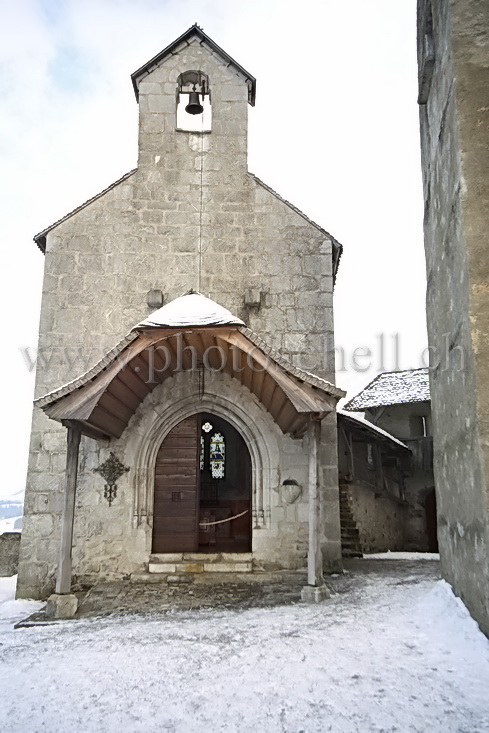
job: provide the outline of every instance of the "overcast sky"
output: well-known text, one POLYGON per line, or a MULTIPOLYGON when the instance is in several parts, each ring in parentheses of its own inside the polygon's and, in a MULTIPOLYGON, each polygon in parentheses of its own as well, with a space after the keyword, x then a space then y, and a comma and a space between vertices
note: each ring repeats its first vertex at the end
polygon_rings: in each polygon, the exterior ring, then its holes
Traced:
POLYGON ((32 240, 32 236, 136 166, 137 146, 137 107, 129 75, 196 22, 223 48, 257 78, 256 108, 250 108, 249 169, 320 224, 345 246, 335 294, 336 343, 343 353, 345 370, 338 373, 336 382, 352 396, 382 369, 420 367, 426 341, 425 318, 425 272, 422 230, 422 202, 416 81, 415 0, 245 0, 17 0, 0 0, 0 77, 2 108, 0 118, 2 265, 2 357, 0 364, 3 389, 2 472, 0 495, 8 495, 24 487, 34 381, 21 350, 36 347, 44 259, 32 240), (372 350, 372 358, 356 359, 361 368, 373 362, 368 372, 354 370, 353 350, 362 347, 372 350), (399 334, 399 360, 395 358, 394 335, 399 334), (379 335, 384 333, 384 360, 380 356, 379 335))

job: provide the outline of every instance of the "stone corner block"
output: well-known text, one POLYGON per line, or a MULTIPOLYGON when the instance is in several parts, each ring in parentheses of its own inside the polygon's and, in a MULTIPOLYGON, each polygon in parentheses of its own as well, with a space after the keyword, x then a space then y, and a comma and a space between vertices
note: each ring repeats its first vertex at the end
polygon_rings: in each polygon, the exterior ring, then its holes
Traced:
POLYGON ((326 585, 318 586, 313 586, 307 585, 302 588, 301 595, 301 601, 308 603, 319 603, 325 600, 330 598, 330 594, 329 590, 326 585))
POLYGON ((45 614, 46 612, 46 618, 53 619, 66 619, 73 618, 76 612, 78 605, 78 598, 73 594, 53 594, 47 599, 45 614))

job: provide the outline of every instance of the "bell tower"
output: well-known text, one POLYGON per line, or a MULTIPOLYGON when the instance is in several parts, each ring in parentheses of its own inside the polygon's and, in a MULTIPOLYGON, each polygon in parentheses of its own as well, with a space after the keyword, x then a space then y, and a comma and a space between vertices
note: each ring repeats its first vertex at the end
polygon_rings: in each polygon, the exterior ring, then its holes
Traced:
POLYGON ((247 165, 247 104, 255 105, 255 78, 236 62, 195 24, 175 41, 134 73, 131 78, 139 105, 139 168, 149 172, 163 166, 169 175, 168 184, 193 185, 197 177, 212 178, 213 182, 222 177, 222 184, 231 183, 234 173, 242 174, 247 165))

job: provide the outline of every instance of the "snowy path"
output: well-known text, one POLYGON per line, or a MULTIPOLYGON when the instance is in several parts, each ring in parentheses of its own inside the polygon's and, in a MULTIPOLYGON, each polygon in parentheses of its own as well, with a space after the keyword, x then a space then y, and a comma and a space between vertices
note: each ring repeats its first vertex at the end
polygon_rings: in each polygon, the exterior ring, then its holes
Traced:
MULTIPOLYGON (((199 731, 235 732, 340 733, 487 733, 489 729, 489 643, 444 582, 414 575, 402 581, 373 573, 360 587, 318 606, 299 605, 231 611, 195 611, 148 617, 139 616, 71 621, 52 626, 12 630, 12 622, 35 610, 36 604, 6 600, 0 607, 0 730, 4 733, 70 732, 103 733, 174 731, 180 733, 199 731)), ((0 592, 7 598, 11 579, 1 579, 0 592)))

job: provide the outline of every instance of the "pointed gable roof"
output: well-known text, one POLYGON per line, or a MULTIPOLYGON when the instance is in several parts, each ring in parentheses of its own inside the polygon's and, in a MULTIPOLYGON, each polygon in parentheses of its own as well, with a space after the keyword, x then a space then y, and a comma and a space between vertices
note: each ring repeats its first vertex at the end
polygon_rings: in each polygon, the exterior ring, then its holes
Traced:
POLYGON ((183 295, 171 301, 151 314, 132 329, 135 330, 166 327, 173 328, 228 325, 245 326, 244 322, 235 316, 228 310, 207 297, 197 292, 191 290, 183 295))
POLYGON ((425 402, 430 400, 429 368, 419 368, 406 370, 380 373, 359 393, 350 400, 343 408, 348 411, 360 411, 400 404, 425 402))
POLYGON ((201 45, 207 46, 223 60, 228 66, 233 68, 238 75, 242 76, 247 83, 248 87, 248 100, 250 105, 254 106, 255 102, 256 88, 256 79, 219 46, 195 23, 189 29, 173 42, 131 75, 132 81, 137 101, 139 98, 139 82, 155 68, 167 57, 174 54, 181 43, 188 43, 193 38, 198 38, 201 45))

